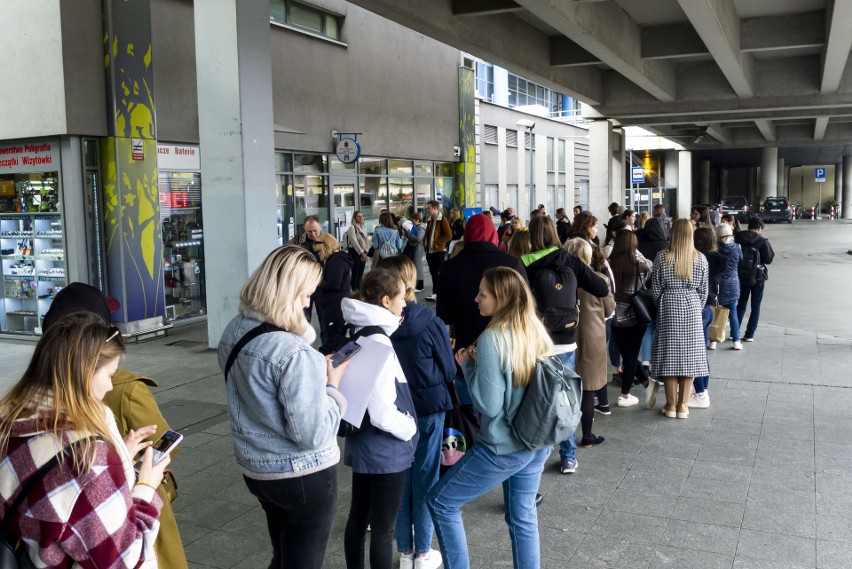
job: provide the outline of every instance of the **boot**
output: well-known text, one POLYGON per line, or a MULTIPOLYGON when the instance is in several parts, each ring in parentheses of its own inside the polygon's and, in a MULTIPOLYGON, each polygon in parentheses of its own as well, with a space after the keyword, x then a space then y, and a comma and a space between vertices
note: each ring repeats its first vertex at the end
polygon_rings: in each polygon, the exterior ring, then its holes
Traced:
POLYGON ((677 387, 678 389, 677 379, 673 377, 663 377, 666 399, 666 403, 661 412, 668 417, 673 418, 676 416, 676 409, 677 387))
POLYGON ((676 416, 683 419, 688 418, 689 413, 688 402, 691 395, 693 378, 685 377, 680 377, 678 380, 678 385, 677 410, 676 416))

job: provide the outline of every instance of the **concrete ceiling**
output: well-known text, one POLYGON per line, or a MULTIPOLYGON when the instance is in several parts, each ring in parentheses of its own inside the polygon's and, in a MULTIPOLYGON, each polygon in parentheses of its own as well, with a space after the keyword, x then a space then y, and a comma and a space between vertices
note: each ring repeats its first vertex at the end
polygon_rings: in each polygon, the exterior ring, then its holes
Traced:
POLYGON ((852 39, 852 0, 418 0, 351 0, 355 4, 457 48, 585 101, 602 117, 677 138, 678 142, 691 149, 750 148, 777 146, 794 156, 815 156, 810 147, 833 147, 843 153, 852 140, 852 72, 848 63, 852 39))

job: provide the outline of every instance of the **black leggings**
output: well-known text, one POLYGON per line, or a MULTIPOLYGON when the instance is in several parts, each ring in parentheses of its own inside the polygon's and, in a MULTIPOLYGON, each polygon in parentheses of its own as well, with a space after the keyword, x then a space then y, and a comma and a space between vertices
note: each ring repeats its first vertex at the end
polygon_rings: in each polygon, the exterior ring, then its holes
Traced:
POLYGON ((598 399, 598 404, 602 406, 609 406, 607 386, 605 386, 595 391, 588 391, 584 390, 582 394, 581 405, 581 417, 582 439, 585 440, 591 439, 592 435, 592 427, 594 416, 594 401, 596 396, 598 399))
POLYGON ((393 545, 394 531, 406 473, 404 472, 385 474, 370 474, 352 473, 352 500, 344 537, 344 550, 347 569, 364 569, 364 564, 366 529, 369 523, 371 532, 370 543, 370 569, 393 569, 393 545))
POLYGON ((629 394, 631 388, 634 383, 640 383, 649 380, 643 368, 638 365, 638 358, 641 348, 641 344, 647 325, 643 324, 639 324, 629 327, 621 327, 613 326, 612 330, 617 340, 622 362, 622 375, 621 394, 629 394))

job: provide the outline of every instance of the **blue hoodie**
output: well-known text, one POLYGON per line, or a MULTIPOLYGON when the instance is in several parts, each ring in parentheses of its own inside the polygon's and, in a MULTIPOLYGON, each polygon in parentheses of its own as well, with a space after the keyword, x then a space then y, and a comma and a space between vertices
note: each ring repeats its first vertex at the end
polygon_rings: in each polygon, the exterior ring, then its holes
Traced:
POLYGON ((404 321, 391 337, 392 344, 408 382, 417 416, 420 417, 450 410, 452 403, 447 387, 455 375, 456 367, 449 337, 443 321, 428 307, 409 301, 403 311, 404 321))

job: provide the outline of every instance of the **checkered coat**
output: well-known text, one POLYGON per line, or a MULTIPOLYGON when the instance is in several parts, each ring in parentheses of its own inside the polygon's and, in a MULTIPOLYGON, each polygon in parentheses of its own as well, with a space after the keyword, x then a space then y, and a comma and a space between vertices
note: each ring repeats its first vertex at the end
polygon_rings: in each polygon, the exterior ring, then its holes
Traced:
POLYGON ((709 375, 706 349, 703 332, 702 311, 708 292, 708 278, 709 272, 707 260, 703 255, 697 255, 693 264, 692 278, 687 281, 676 279, 674 265, 665 261, 666 251, 661 251, 656 257, 652 273, 652 293, 657 302, 658 312, 652 354, 652 376, 657 377, 697 377, 709 375))
MULTIPOLYGON (((153 546, 159 527, 158 519, 162 501, 153 488, 141 485, 134 486, 135 478, 126 447, 118 449, 110 443, 98 440, 93 467, 84 473, 76 469, 70 459, 50 471, 23 502, 19 512, 12 514, 9 525, 11 531, 23 539, 37 567, 69 567, 68 560, 73 560, 71 567, 87 569, 157 568, 153 546)), ((62 440, 58 441, 52 433, 39 430, 34 416, 15 422, 7 450, 0 463, 0 515, 5 516, 21 485, 39 468, 64 447, 88 434, 70 430, 62 431, 62 440)), ((118 434, 112 413, 107 411, 112 426, 118 434)))

